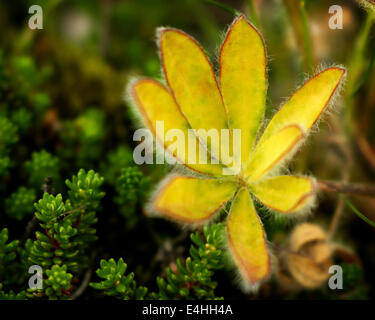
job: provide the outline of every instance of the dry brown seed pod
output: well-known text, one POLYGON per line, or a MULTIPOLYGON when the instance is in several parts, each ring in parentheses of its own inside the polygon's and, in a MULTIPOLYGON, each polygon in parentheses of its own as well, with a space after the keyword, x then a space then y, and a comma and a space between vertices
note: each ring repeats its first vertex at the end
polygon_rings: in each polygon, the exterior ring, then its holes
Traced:
POLYGON ((294 251, 299 251, 304 246, 312 242, 321 241, 326 241, 327 237, 326 232, 318 226, 310 223, 303 223, 296 226, 291 235, 290 242, 290 249, 294 251))
POLYGON ((289 244, 289 249, 286 255, 286 265, 292 277, 302 286, 308 288, 316 288, 321 286, 329 277, 328 269, 333 263, 331 258, 332 250, 328 242, 328 239, 325 231, 319 226, 309 223, 304 223, 297 226, 292 233, 289 244))

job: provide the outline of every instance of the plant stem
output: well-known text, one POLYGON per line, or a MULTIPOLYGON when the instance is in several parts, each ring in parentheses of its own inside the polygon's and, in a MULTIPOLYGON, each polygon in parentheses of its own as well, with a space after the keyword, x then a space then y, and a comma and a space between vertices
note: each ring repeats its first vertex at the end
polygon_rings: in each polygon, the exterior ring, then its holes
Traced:
POLYGON ((375 222, 371 220, 361 213, 347 198, 342 196, 345 202, 352 211, 364 221, 373 227, 375 227, 375 222))
POLYGON ((351 76, 349 86, 353 86, 357 83, 359 76, 363 70, 364 58, 372 26, 375 20, 375 13, 370 13, 370 11, 367 15, 366 20, 362 29, 360 33, 356 44, 354 50, 350 64, 350 68, 351 76))
MULTIPOLYGON (((329 118, 329 122, 332 128, 334 134, 337 138, 336 141, 337 149, 340 151, 338 155, 339 159, 341 159, 342 167, 342 179, 341 177, 343 183, 348 183, 350 179, 351 171, 353 164, 353 157, 351 148, 349 148, 346 136, 342 133, 343 129, 341 123, 338 118, 333 116, 329 118), (342 137, 341 139, 338 137, 342 137)), ((334 235, 337 229, 340 220, 343 214, 344 208, 344 201, 343 197, 339 197, 337 201, 336 207, 332 218, 328 232, 328 239, 331 239, 334 235)))
POLYGON ((313 53, 308 24, 308 20, 305 5, 305 0, 283 0, 284 5, 288 14, 290 23, 293 29, 300 52, 302 59, 302 66, 305 72, 311 73, 314 69, 315 63, 314 64, 315 59, 313 53))
POLYGON ((357 86, 353 91, 352 95, 355 96, 358 94, 364 85, 366 81, 370 75, 372 70, 374 66, 375 60, 375 50, 374 50, 371 56, 370 62, 368 67, 365 72, 363 76, 360 80, 357 86))
POLYGON ((360 76, 364 69, 364 66, 366 51, 370 38, 370 34, 372 26, 375 21, 375 11, 371 12, 369 11, 367 15, 366 20, 362 29, 359 35, 349 62, 348 65, 348 79, 346 93, 347 91, 346 97, 345 118, 345 122, 346 128, 352 135, 354 131, 352 123, 353 123, 354 109, 354 101, 353 99, 356 92, 357 85, 360 80, 360 76))
POLYGON ((214 0, 204 0, 205 2, 215 6, 221 9, 230 13, 235 16, 239 14, 239 12, 231 7, 223 4, 214 0))
POLYGON ((253 24, 257 27, 259 27, 259 20, 255 9, 254 2, 253 0, 248 0, 249 14, 250 19, 253 24))
POLYGON ((300 0, 300 9, 301 13, 304 42, 305 59, 305 63, 307 68, 310 72, 314 70, 314 61, 313 57, 311 40, 309 31, 307 14, 305 6, 305 0, 300 0))
POLYGON ((320 191, 329 192, 349 194, 353 194, 371 196, 375 197, 375 185, 371 185, 357 184, 338 182, 332 181, 318 181, 317 184, 318 184, 318 188, 320 191))
POLYGON ((80 286, 79 286, 77 290, 70 295, 70 297, 73 301, 74 300, 81 296, 88 286, 91 278, 92 273, 92 269, 91 268, 86 271, 83 279, 80 286))
POLYGON ((24 235, 22 238, 21 242, 24 242, 29 237, 31 233, 38 224, 38 220, 36 216, 34 215, 31 220, 27 223, 24 235))
POLYGON ((344 207, 344 201, 342 197, 339 197, 336 208, 334 212, 333 217, 330 224, 328 232, 328 239, 331 239, 334 235, 342 215, 344 207))

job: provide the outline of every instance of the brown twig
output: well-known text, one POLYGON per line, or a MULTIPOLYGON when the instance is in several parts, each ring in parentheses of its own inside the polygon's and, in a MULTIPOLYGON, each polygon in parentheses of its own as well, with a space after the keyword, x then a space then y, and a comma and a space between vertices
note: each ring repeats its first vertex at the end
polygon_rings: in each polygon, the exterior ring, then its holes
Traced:
POLYGON ((375 185, 358 184, 332 181, 319 181, 317 182, 318 190, 325 192, 337 193, 354 194, 359 195, 370 196, 375 197, 375 185))
POLYGON ((70 298, 73 300, 77 299, 85 290, 87 287, 90 281, 92 273, 92 268, 89 268, 86 272, 82 281, 80 285, 75 292, 71 294, 70 298))
MULTIPOLYGON (((74 300, 81 296, 88 286, 91 279, 92 274, 93 270, 92 267, 89 267, 86 271, 80 285, 70 296, 71 299, 74 300)), ((93 250, 91 255, 89 265, 93 265, 92 264, 96 259, 97 255, 97 251, 95 250, 93 250)))
POLYGON ((336 231, 341 217, 343 212, 344 206, 344 200, 341 196, 338 200, 336 208, 333 216, 327 233, 328 239, 330 239, 334 236, 335 232, 336 231))
MULTIPOLYGON (((38 223, 38 219, 34 214, 33 216, 27 224, 25 230, 24 236, 23 236, 21 241, 22 243, 27 240, 27 239, 35 228, 37 227, 38 223)), ((45 193, 54 194, 55 191, 53 187, 52 186, 52 178, 49 176, 45 178, 44 183, 41 188, 41 190, 45 193)))
POLYGON ((38 220, 36 216, 34 215, 31 219, 27 224, 25 230, 24 236, 23 236, 21 241, 22 243, 26 241, 27 237, 28 239, 29 237, 34 229, 35 229, 38 224, 38 220))
MULTIPOLYGON (((338 153, 337 156, 341 160, 342 168, 342 183, 348 184, 350 180, 351 175, 351 171, 353 164, 353 157, 352 150, 349 146, 347 136, 343 132, 342 124, 337 117, 333 116, 328 119, 334 134, 333 136, 330 136, 334 139, 330 141, 336 145, 338 153)), ((337 229, 344 210, 344 200, 341 196, 337 201, 336 208, 333 215, 329 228, 327 235, 328 239, 332 239, 337 229)))

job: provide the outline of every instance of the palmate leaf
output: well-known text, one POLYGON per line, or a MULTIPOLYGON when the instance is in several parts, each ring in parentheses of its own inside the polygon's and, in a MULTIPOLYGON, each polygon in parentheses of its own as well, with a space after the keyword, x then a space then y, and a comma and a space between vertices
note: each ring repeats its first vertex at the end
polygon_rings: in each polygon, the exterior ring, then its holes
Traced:
MULTIPOLYGON (((295 151, 325 109, 344 76, 345 69, 337 67, 328 68, 307 81, 284 105, 274 116, 255 145, 264 112, 267 91, 266 54, 262 37, 258 31, 241 15, 234 21, 227 34, 220 52, 220 88, 217 83, 211 64, 198 43, 184 32, 169 28, 159 30, 159 44, 163 69, 169 89, 152 80, 141 80, 133 86, 133 98, 155 136, 155 120, 166 121, 165 129, 181 128, 187 137, 182 154, 173 154, 190 169, 214 176, 210 178, 171 176, 163 183, 152 202, 152 209, 166 217, 185 223, 200 224, 207 222, 235 194, 227 221, 227 230, 230 251, 245 283, 255 287, 270 275, 270 257, 267 250, 263 228, 252 201, 251 194, 271 209, 285 214, 299 211, 313 203, 315 190, 314 180, 306 177, 286 176, 275 177, 274 173, 295 151), (226 147, 221 140, 210 145, 206 140, 209 129, 241 129, 241 147, 232 151, 235 161, 241 160, 241 172, 233 177, 223 177, 222 169, 231 162, 217 151, 226 147), (209 149, 221 161, 221 165, 186 163, 191 155, 198 159, 196 148, 190 150, 186 149, 187 141, 204 141, 209 149), (190 136, 186 133, 189 128, 206 130, 206 132, 190 136)), ((164 141, 165 148, 171 148, 164 141)))

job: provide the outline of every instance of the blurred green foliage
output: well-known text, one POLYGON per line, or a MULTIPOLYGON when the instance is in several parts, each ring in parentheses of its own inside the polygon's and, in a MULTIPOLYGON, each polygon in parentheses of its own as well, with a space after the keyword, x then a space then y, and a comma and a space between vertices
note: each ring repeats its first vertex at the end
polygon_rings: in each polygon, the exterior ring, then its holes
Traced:
POLYGON ((6 199, 5 204, 5 208, 6 212, 9 216, 18 220, 23 220, 27 216, 33 214, 33 204, 36 199, 36 193, 34 189, 28 189, 24 187, 19 187, 16 192, 12 193, 9 198, 6 199))
POLYGON ((60 167, 58 158, 53 156, 48 152, 44 150, 38 152, 33 152, 31 159, 25 163, 25 167, 29 175, 29 184, 36 188, 40 187, 43 183, 46 177, 51 177, 54 181, 58 179, 59 175, 59 167, 60 167))

